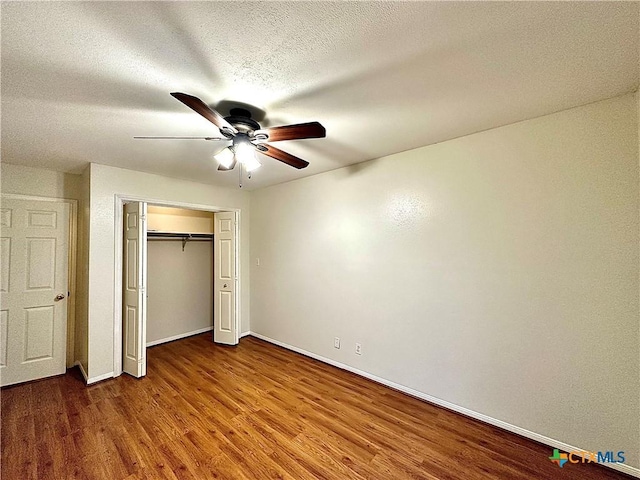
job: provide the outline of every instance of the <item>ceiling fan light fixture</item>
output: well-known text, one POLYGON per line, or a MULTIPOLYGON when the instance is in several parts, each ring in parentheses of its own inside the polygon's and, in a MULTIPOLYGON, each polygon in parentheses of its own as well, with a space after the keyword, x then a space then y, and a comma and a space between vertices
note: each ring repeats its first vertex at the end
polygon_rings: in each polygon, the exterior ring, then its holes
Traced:
MULTIPOLYGON (((239 161, 248 173, 262 166, 255 156, 256 149, 265 155, 298 169, 306 168, 310 163, 264 142, 272 142, 318 138, 326 138, 326 129, 318 122, 311 122, 273 127, 262 129, 259 123, 251 117, 256 107, 244 108, 245 104, 241 104, 230 109, 230 116, 224 117, 195 96, 179 92, 174 92, 170 95, 217 127, 222 137, 133 137, 137 138, 177 138, 231 141, 232 145, 214 155, 215 160, 219 163, 218 171, 232 170, 239 161)), ((265 111, 261 111, 260 120, 264 118, 265 111)))
POLYGON ((213 156, 219 164, 226 169, 228 169, 233 165, 234 157, 234 153, 229 149, 231 148, 226 147, 218 153, 213 156))

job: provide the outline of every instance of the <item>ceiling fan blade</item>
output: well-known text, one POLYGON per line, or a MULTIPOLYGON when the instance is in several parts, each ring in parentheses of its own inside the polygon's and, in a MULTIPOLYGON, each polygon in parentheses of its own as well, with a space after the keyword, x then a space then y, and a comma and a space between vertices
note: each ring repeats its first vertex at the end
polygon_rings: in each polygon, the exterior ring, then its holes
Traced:
POLYGON ((268 141, 271 142, 289 140, 312 138, 324 138, 326 135, 326 129, 318 122, 308 122, 310 123, 297 124, 275 127, 259 130, 255 132, 256 134, 263 133, 267 134, 269 136, 268 141))
POLYGON ((184 136, 134 136, 133 139, 200 139, 213 141, 217 141, 230 140, 224 137, 206 137, 184 136))
POLYGON ((259 151, 264 154, 280 161, 296 168, 301 169, 306 167, 310 164, 308 162, 290 154, 274 147, 268 144, 262 144, 258 150, 259 151))
POLYGON ((227 171, 232 170, 235 168, 237 161, 234 159, 231 164, 228 168, 220 164, 218 167, 218 170, 221 171, 227 171))
POLYGON ((226 129, 235 135, 239 132, 217 112, 206 105, 203 101, 196 97, 184 93, 174 92, 171 95, 196 112, 208 120, 221 129, 226 129))

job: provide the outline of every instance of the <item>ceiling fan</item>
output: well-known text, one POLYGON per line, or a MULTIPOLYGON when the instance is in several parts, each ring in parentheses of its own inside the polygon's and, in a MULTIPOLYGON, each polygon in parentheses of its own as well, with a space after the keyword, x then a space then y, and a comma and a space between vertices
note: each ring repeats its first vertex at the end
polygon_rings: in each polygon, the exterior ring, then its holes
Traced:
POLYGON ((137 136, 136 139, 200 139, 212 141, 232 141, 231 145, 225 148, 214 156, 219 163, 218 170, 225 171, 232 170, 238 162, 242 164, 248 173, 261 166, 255 155, 256 150, 263 154, 299 169, 307 167, 308 162, 266 143, 268 141, 272 142, 313 138, 322 138, 326 136, 326 130, 319 122, 313 122, 274 127, 262 129, 257 121, 251 118, 251 112, 243 108, 231 108, 229 116, 224 117, 215 110, 211 108, 198 98, 184 93, 174 92, 172 96, 211 122, 220 130, 221 137, 161 137, 137 136))

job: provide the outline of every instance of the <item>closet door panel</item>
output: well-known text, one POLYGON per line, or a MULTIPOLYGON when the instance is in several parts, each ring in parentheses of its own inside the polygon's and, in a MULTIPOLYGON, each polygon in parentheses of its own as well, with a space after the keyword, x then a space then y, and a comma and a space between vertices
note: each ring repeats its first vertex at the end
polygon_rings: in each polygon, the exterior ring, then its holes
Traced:
POLYGON ((215 214, 214 219, 214 289, 216 301, 214 307, 214 342, 223 344, 234 345, 238 343, 237 310, 237 286, 238 282, 237 273, 238 269, 236 248, 237 244, 237 220, 235 212, 220 212, 215 214))
POLYGON ((124 276, 123 313, 123 371, 135 377, 141 377, 146 375, 146 277, 146 212, 147 204, 142 202, 124 204, 124 259, 123 272, 124 276))

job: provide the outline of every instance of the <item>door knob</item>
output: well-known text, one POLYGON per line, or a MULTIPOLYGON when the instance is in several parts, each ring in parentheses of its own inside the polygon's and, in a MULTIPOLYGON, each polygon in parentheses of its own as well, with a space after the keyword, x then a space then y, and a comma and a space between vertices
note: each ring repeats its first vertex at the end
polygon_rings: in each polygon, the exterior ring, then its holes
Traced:
POLYGON ((65 295, 63 294, 58 294, 55 298, 54 300, 57 301, 63 300, 65 299, 65 295))
POLYGON ((227 288, 227 284, 225 283, 223 287, 223 288, 227 288))

